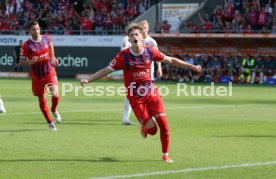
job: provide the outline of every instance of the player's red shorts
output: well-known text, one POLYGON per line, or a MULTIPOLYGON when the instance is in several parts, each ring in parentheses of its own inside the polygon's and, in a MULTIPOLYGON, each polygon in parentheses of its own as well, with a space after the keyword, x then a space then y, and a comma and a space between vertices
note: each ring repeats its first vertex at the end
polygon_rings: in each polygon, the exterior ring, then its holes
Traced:
POLYGON ((46 77, 39 79, 32 79, 32 91, 34 96, 41 96, 45 94, 46 92, 46 91, 45 87, 48 86, 58 86, 57 76, 55 75, 47 77, 46 77))
POLYGON ((136 96, 130 97, 128 98, 133 111, 136 117, 140 123, 145 125, 154 115, 162 113, 165 113, 165 111, 162 99, 157 90, 157 88, 155 94, 150 94, 146 96, 140 97, 136 96))

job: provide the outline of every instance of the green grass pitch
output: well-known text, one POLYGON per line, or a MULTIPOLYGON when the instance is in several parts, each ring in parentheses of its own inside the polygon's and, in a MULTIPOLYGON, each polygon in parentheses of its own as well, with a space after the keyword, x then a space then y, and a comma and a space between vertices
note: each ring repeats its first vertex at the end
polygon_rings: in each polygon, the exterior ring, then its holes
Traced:
MULTIPOLYGON (((0 114, 0 178, 89 178, 100 177, 121 178, 134 176, 146 178, 167 178, 171 179, 180 178, 275 178, 276 174, 276 88, 268 86, 233 85, 233 96, 211 97, 176 96, 176 83, 156 83, 160 86, 164 85, 170 89, 170 95, 163 97, 170 129, 171 137, 170 155, 175 162, 169 165, 161 161, 161 147, 158 135, 144 139, 140 136, 138 124, 132 113, 131 118, 137 124, 133 126, 122 126, 121 121, 124 97, 120 96, 111 97, 107 96, 84 96, 81 88, 77 98, 72 92, 61 98, 58 109, 63 119, 63 124, 57 124, 58 132, 49 131, 42 115, 39 110, 37 99, 31 95, 31 80, 0 79, 0 91, 7 111, 6 115, 0 114), (269 162, 265 164, 254 165, 259 162, 269 162), (251 166, 243 166, 242 164, 254 164, 251 166), (158 174, 153 172, 168 172, 158 174), (233 167, 222 167, 232 165, 233 167)), ((120 82, 101 81, 89 84, 93 87, 111 85, 118 86, 123 84, 120 82)), ((62 83, 71 83, 77 86, 79 81, 66 79, 60 79, 60 88, 62 83)), ((195 84, 203 86, 207 84, 195 84)), ((48 97, 48 106, 50 102, 48 97)))

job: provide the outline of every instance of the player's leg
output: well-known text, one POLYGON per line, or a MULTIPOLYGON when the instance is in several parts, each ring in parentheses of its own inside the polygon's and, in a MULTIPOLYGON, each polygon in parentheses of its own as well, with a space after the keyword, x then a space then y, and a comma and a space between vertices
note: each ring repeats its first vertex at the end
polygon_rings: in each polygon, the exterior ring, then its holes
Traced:
POLYGON ((149 111, 155 119, 158 126, 160 130, 160 137, 162 148, 162 159, 166 162, 172 162, 174 161, 170 159, 169 154, 169 148, 170 140, 169 127, 166 118, 165 110, 164 107, 163 102, 160 96, 159 95, 157 96, 152 96, 149 104, 148 105, 148 109, 149 111))
POLYGON ((126 97, 124 103, 124 108, 122 122, 123 125, 131 125, 132 123, 129 119, 130 114, 131 110, 131 107, 128 99, 126 97))
POLYGON ((6 109, 5 109, 3 101, 1 95, 0 96, 0 113, 6 113, 6 109))
POLYGON ((57 110, 57 107, 59 103, 60 99, 59 93, 58 90, 58 83, 57 78, 58 77, 54 76, 47 79, 47 83, 46 84, 50 93, 52 97, 52 101, 51 112, 52 112, 54 116, 56 121, 59 123, 61 123, 62 120, 60 115, 57 110))
POLYGON ((51 117, 50 116, 47 104, 47 102, 45 94, 41 95, 43 96, 38 96, 39 104, 40 109, 44 116, 48 124, 48 126, 50 130, 55 130, 53 131, 57 130, 53 122, 51 117))
POLYGON ((44 90, 45 84, 45 80, 33 80, 32 83, 32 87, 33 95, 38 97, 39 105, 40 109, 44 116, 48 124, 49 129, 52 130, 56 130, 56 128, 53 122, 51 117, 50 116, 45 93, 45 88, 44 90))
POLYGON ((140 130, 142 137, 146 138, 148 134, 151 135, 155 135, 157 131, 157 127, 155 123, 152 119, 152 117, 148 111, 146 107, 147 104, 146 103, 147 101, 140 102, 136 102, 138 101, 134 99, 135 100, 130 101, 131 106, 135 115, 137 119, 141 125, 141 129, 140 130))

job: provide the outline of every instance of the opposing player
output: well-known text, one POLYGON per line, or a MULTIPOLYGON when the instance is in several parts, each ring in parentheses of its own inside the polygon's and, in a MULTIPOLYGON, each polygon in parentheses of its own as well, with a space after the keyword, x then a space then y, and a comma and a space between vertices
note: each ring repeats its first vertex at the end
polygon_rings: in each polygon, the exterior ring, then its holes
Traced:
POLYGON ((0 96, 0 113, 6 113, 6 109, 5 109, 3 101, 1 95, 0 96))
POLYGON ((20 56, 20 64, 25 65, 30 65, 30 70, 32 81, 32 87, 33 95, 38 97, 40 110, 41 110, 44 116, 47 121, 49 129, 52 130, 57 130, 53 121, 49 113, 46 98, 45 87, 48 87, 49 91, 52 96, 52 103, 51 110, 57 122, 61 122, 61 117, 56 109, 60 98, 58 92, 58 83, 55 69, 54 64, 59 64, 54 54, 54 48, 50 37, 46 35, 40 35, 40 27, 37 21, 31 21, 28 25, 29 34, 31 35, 31 38, 24 42, 20 56))
MULTIPOLYGON (((158 49, 158 47, 157 43, 154 39, 150 37, 148 33, 149 31, 149 25, 148 21, 145 20, 138 23, 143 27, 144 31, 144 35, 143 33, 144 39, 142 40, 142 44, 145 46, 150 46, 154 48, 158 49)), ((127 98, 125 98, 124 105, 124 109, 122 123, 124 125, 131 125, 132 123, 129 118, 131 110, 131 107, 127 98)), ((130 44, 129 39, 127 35, 122 41, 121 47, 121 51, 122 51, 130 47, 131 47, 131 42, 130 44)), ((162 71, 161 64, 160 62, 156 62, 157 66, 157 76, 158 78, 162 77, 162 71)), ((151 68, 151 77, 153 81, 154 79, 154 63, 152 63, 151 68)), ((127 26, 126 31, 133 25, 135 25, 135 23, 132 23, 127 26)))
POLYGON ((164 62, 178 67, 189 68, 198 73, 201 73, 201 67, 192 65, 173 57, 167 56, 160 52, 156 49, 151 47, 145 47, 142 45, 143 33, 143 28, 139 25, 133 25, 128 30, 129 40, 132 46, 132 47, 122 51, 113 59, 107 67, 100 70, 86 79, 81 79, 80 82, 83 87, 90 82, 101 78, 116 70, 123 70, 124 76, 124 82, 127 92, 127 97, 134 112, 136 117, 141 125, 141 130, 140 130, 142 137, 146 138, 148 134, 154 136, 157 132, 157 124, 160 130, 160 136, 162 147, 162 159, 166 162, 174 162, 169 156, 169 143, 170 141, 169 128, 167 123, 165 111, 162 100, 151 78, 151 63, 154 61, 164 62), (153 116, 158 124, 152 119, 153 116))

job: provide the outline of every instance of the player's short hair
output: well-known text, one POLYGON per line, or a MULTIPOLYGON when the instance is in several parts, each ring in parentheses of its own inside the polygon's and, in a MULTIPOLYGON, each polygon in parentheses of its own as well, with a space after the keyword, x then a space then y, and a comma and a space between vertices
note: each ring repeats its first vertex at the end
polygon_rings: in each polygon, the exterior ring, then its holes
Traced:
POLYGON ((127 34, 129 37, 130 32, 136 29, 139 30, 142 35, 144 35, 144 30, 142 26, 138 24, 135 24, 133 25, 128 29, 127 34))
POLYGON ((139 24, 131 22, 128 24, 127 25, 125 28, 125 32, 128 33, 128 29, 129 29, 134 25, 139 25, 139 24))
POLYGON ((141 25, 144 25, 145 24, 149 26, 149 24, 147 20, 144 20, 138 23, 141 25))
POLYGON ((31 29, 32 26, 39 25, 38 21, 35 20, 28 23, 28 29, 31 29))

